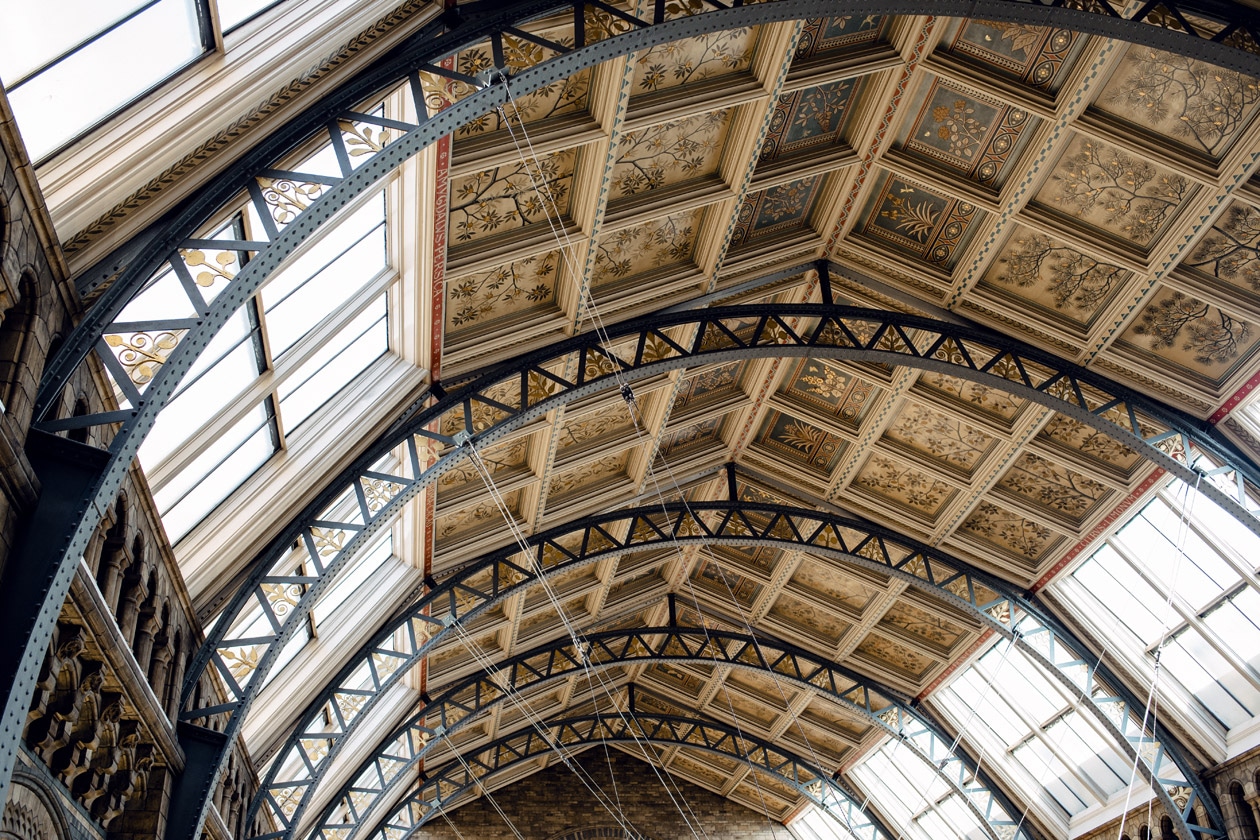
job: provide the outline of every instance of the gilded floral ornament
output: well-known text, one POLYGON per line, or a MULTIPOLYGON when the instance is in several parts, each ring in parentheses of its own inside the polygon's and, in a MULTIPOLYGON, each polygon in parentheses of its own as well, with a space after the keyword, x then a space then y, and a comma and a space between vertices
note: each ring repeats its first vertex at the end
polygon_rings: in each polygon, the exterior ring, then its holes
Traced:
POLYGON ((380 479, 369 479, 363 487, 368 507, 372 514, 376 514, 403 490, 403 486, 394 482, 380 479))
POLYGON ((178 345, 185 331, 138 332, 125 334, 108 334, 104 336, 105 343, 114 350, 114 355, 126 371, 131 382, 137 386, 147 385, 156 375, 158 370, 167 360, 178 345))
POLYGON ((346 534, 344 530, 327 529, 318 527, 311 527, 311 532, 318 554, 323 557, 335 555, 344 548, 346 534))
POLYGON ((268 205, 272 217, 278 225, 286 225, 294 220, 322 195, 328 186, 322 183, 260 177, 256 180, 261 188, 264 202, 268 205))
POLYGON ((338 125, 344 135, 348 153, 352 157, 361 157, 371 155, 381 151, 392 141, 393 137, 388 129, 380 128, 375 129, 369 125, 363 125, 346 120, 341 120, 338 125))
POLYGON ((232 251, 218 251, 212 260, 204 251, 199 249, 181 249, 180 254, 186 265, 192 268, 201 267, 205 269, 194 275, 194 279, 197 285, 204 288, 210 288, 220 279, 230 281, 234 279, 236 273, 229 268, 238 262, 237 254, 232 251))
POLYGON ((268 602, 277 618, 284 619, 299 602, 305 591, 305 587, 296 583, 264 583, 261 587, 268 602))
POLYGON ((220 655, 232 676, 239 684, 244 683, 256 669, 259 663, 260 653, 260 646, 248 646, 250 647, 226 649, 220 651, 220 655))

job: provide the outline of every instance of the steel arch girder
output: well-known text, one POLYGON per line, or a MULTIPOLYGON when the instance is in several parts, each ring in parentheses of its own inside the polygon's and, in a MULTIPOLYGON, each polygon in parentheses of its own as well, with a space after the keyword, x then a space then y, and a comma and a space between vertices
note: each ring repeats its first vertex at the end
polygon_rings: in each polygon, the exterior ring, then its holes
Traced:
MULTIPOLYGON (((1229 462, 1223 449, 1182 416, 1074 365, 988 332, 925 318, 849 307, 803 304, 720 308, 657 315, 612 327, 602 337, 592 334, 578 336, 495 368, 422 411, 409 412, 271 543, 199 652, 185 684, 185 697, 206 667, 215 666, 231 693, 229 704, 188 714, 192 720, 218 711, 230 714, 229 729, 238 724, 287 639, 340 568, 409 499, 481 444, 488 443, 557 406, 627 381, 702 362, 768 356, 807 356, 880 362, 942 371, 989 384, 1060 411, 1145 453, 1152 462, 1195 484, 1202 475, 1186 461, 1195 446, 1229 462), (234 621, 255 603, 261 605, 274 630, 268 635, 230 638, 234 621), (426 427, 451 420, 469 434, 469 445, 455 447, 431 462, 419 444, 453 446, 454 438, 426 427), (242 684, 233 675, 221 652, 248 648, 258 664, 242 684), (400 474, 373 472, 370 466, 399 444, 408 452, 400 474), (300 539, 314 574, 294 576, 287 547, 300 539), (272 605, 286 586, 303 592, 283 616, 272 605), (352 498, 353 516, 329 514, 328 499, 352 498), (566 360, 575 361, 576 374, 568 377, 552 372, 566 360), (689 331, 693 338, 675 340, 667 332, 675 327, 689 331), (796 319, 811 323, 807 329, 793 329, 796 319), (616 349, 619 344, 633 344, 628 352, 616 349)), ((1260 522, 1234 498, 1209 481, 1201 489, 1259 533, 1260 522)), ((1258 470, 1239 455, 1231 467, 1242 492, 1258 470)))
POLYGON ((370 834, 373 839, 408 840, 446 804, 479 784, 482 779, 552 751, 551 740, 564 746, 612 743, 654 743, 700 750, 735 759, 757 772, 763 772, 789 785, 818 805, 830 810, 843 805, 841 820, 857 840, 894 840, 897 836, 880 818, 855 801, 853 793, 810 761, 776 745, 717 721, 641 712, 631 707, 627 714, 595 714, 556 719, 541 724, 551 737, 544 739, 534 727, 524 727, 491 743, 471 758, 460 758, 437 769, 392 815, 396 822, 385 821, 370 834), (440 794, 431 800, 424 795, 433 788, 440 794), (448 795, 441 794, 444 787, 452 789, 448 795))
MULTIPOLYGON (((797 687, 829 696, 852 714, 870 722, 890 736, 903 739, 915 756, 940 776, 990 834, 991 840, 1006 840, 1004 830, 1023 840, 1033 840, 1032 833, 1023 828, 1018 809, 969 756, 951 751, 949 737, 929 715, 878 682, 820 656, 767 635, 673 625, 591 633, 583 638, 584 650, 577 649, 572 639, 565 637, 493 664, 495 673, 481 671, 454 683, 386 736, 330 802, 311 831, 315 840, 354 840, 377 809, 431 750, 483 713, 509 699, 507 692, 518 692, 569 677, 588 667, 598 669, 641 662, 673 661, 747 669, 780 675, 797 687), (332 816, 339 810, 350 819, 335 821, 332 816)), ((290 831, 265 835, 256 840, 277 840, 291 836, 290 831)))
POLYGON ((265 799, 271 809, 293 805, 292 816, 275 815, 281 823, 298 821, 309 795, 351 732, 385 690, 445 638, 454 623, 468 623, 505 598, 538 581, 609 555, 657 549, 678 544, 773 545, 822 555, 897 578, 920 591, 972 615, 1007 638, 1014 638, 1027 656, 1077 694, 1130 761, 1140 755, 1139 768, 1171 813, 1181 814, 1184 836, 1192 836, 1186 819, 1196 799, 1202 800, 1214 825, 1221 825, 1218 807, 1173 736, 1160 724, 1149 735, 1141 729, 1143 703, 1069 632, 1005 582, 939 550, 907 538, 881 526, 829 513, 780 505, 727 501, 678 503, 613 512, 587 517, 528 538, 534 554, 517 560, 520 549, 514 543, 462 568, 382 629, 335 677, 331 686, 310 704, 262 783, 254 809, 265 799), (371 687, 350 684, 351 677, 373 661, 371 687), (1188 786, 1193 793, 1184 809, 1173 804, 1172 788, 1188 786), (276 780, 283 767, 307 768, 309 776, 276 780), (336 722, 332 731, 314 723, 326 712, 336 722), (1094 697, 1099 682, 1111 691, 1094 697), (296 806, 288 799, 297 791, 296 806))
MULTIPOLYGON (((423 28, 414 38, 262 142, 210 186, 142 235, 137 247, 125 246, 101 268, 114 282, 48 366, 37 400, 37 416, 44 416, 75 369, 93 348, 99 349, 132 403, 126 409, 68 421, 72 425, 122 424, 109 447, 110 457, 58 532, 66 535, 61 547, 48 546, 23 561, 53 570, 28 596, 19 633, 26 642, 0 658, 0 673, 8 679, 0 742, 0 790, 7 786, 16 753, 20 718, 30 697, 30 679, 50 638, 55 615, 68 590, 68 573, 95 526, 89 515, 115 495, 126 470, 157 415, 199 353, 289 253, 356 196, 368 190, 403 161, 473 116, 498 104, 506 94, 500 86, 482 91, 412 126, 404 136, 355 169, 343 169, 342 177, 325 179, 323 194, 281 231, 277 224, 266 242, 226 244, 229 250, 254 253, 254 258, 210 304, 189 286, 189 298, 197 314, 158 322, 184 337, 143 389, 131 383, 103 342, 111 327, 123 331, 137 327, 114 322, 129 298, 171 255, 176 273, 188 270, 179 254, 181 248, 213 247, 193 234, 236 195, 268 175, 302 176, 276 167, 276 162, 323 126, 336 126, 339 119, 362 120, 353 107, 431 61, 453 53, 468 41, 500 36, 507 27, 547 11, 576 9, 575 20, 581 21, 583 4, 486 2, 462 7, 453 19, 423 28)), ((518 74, 510 84, 517 95, 546 83, 549 75, 564 74, 658 41, 766 21, 859 10, 892 13, 981 14, 991 18, 1062 26, 1179 52, 1259 76, 1260 59, 1230 42, 1246 45, 1257 42, 1254 12, 1239 4, 1200 0, 1190 3, 1142 4, 1128 19, 1108 5, 1094 4, 1094 13, 1066 8, 1066 0, 1002 0, 870 3, 814 0, 774 0, 763 4, 725 8, 680 20, 629 20, 630 32, 575 49, 518 74), (1165 8, 1181 32, 1165 28, 1165 8), (1196 17, 1218 22, 1203 29, 1196 17)), ((213 769, 199 794, 203 798, 217 781, 220 769, 213 769)), ((47 432, 71 427, 54 421, 42 424, 47 432)), ((334 145, 340 140, 334 127, 329 135, 334 145)))

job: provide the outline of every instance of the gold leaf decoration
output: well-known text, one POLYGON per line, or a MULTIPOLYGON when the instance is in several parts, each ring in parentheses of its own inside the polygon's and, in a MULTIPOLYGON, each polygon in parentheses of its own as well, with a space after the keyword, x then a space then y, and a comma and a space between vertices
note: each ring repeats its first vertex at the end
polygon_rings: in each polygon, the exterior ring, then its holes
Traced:
POLYGON ((109 334, 104 337, 106 344, 115 350, 115 355, 126 371, 131 382, 138 386, 144 386, 153 380, 158 370, 166 361, 178 345, 185 332, 181 331, 139 332, 127 334, 109 334))

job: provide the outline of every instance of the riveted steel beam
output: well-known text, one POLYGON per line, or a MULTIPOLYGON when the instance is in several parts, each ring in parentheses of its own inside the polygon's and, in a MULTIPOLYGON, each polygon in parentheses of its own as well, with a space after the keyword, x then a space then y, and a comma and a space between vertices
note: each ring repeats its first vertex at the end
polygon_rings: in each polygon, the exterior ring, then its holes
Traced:
MULTIPOLYGON (((1137 754, 1140 770, 1172 812, 1181 813, 1183 821, 1193 819, 1194 800, 1200 800, 1217 826, 1218 807, 1175 737, 1160 725, 1143 730, 1143 703, 1082 642, 1008 583, 952 555, 863 520, 808 509, 735 501, 670 504, 601 513, 528 537, 529 556, 514 543, 469 564, 439 584, 432 582, 424 596, 382 628, 341 670, 305 711, 274 760, 251 809, 265 808, 287 837, 300 820, 317 786, 356 727, 366 719, 379 698, 413 666, 459 630, 507 598, 550 578, 607 557, 691 544, 752 546, 763 545, 805 551, 890 576, 973 617, 1016 643, 1029 658, 1076 695, 1130 760, 1137 754), (1184 808, 1170 804, 1187 790, 1192 793, 1184 808)), ((353 773, 357 780, 366 766, 353 773)))
POLYGON ((1193 462, 1195 452, 1206 452, 1229 470, 1230 485, 1218 487, 1212 470, 1200 489, 1260 534, 1260 523, 1251 512, 1248 487, 1260 486, 1256 465, 1215 439, 1203 424, 1085 369, 999 334, 951 322, 868 309, 816 304, 723 307, 650 316, 610 327, 601 333, 580 335, 487 370, 462 387, 414 406, 271 543, 225 610, 194 661, 185 685, 185 700, 206 668, 215 668, 228 689, 228 704, 184 713, 188 721, 227 713, 226 731, 235 733, 288 639, 342 567, 425 486, 482 447, 557 406, 664 371, 731 359, 802 356, 872 362, 940 371, 986 384, 1059 411, 1128 445, 1173 474, 1198 485, 1204 472, 1193 462), (401 464, 389 473, 373 467, 399 446, 406 450, 401 464), (293 572, 299 560, 308 571, 293 572), (255 620, 260 608, 266 621, 255 620))
MULTIPOLYGON (((391 802, 398 787, 408 784, 415 769, 447 739, 517 693, 595 669, 645 662, 683 662, 701 665, 721 665, 767 673, 798 688, 828 696, 854 718, 904 742, 912 754, 938 775, 993 840, 1033 840, 1034 835, 1020 818, 1021 812, 980 768, 967 755, 951 751, 951 740, 929 713, 913 707, 908 699, 866 676, 766 634, 751 635, 701 627, 671 625, 586 634, 578 644, 568 636, 495 663, 492 674, 482 670, 449 686, 383 739, 325 808, 309 835, 318 840, 355 840, 377 815, 382 803, 391 802)), ((309 733, 302 737, 299 748, 306 757, 332 750, 340 735, 309 733)), ((272 780, 265 794, 274 810, 286 793, 314 786, 281 787, 272 780)), ((289 838, 301 817, 296 808, 285 831, 260 836, 258 840, 289 838)), ((281 754, 292 762, 290 751, 281 754)))
MULTIPOLYGON (((608 10, 602 3, 481 1, 458 6, 259 142, 251 151, 90 273, 82 288, 95 294, 95 303, 47 366, 35 404, 44 432, 70 427, 48 415, 69 379, 90 352, 96 351, 122 392, 122 408, 67 422, 113 427, 108 457, 53 528, 58 546, 29 545, 15 561, 50 570, 46 584, 30 595, 40 603, 34 612, 0 594, 0 612, 30 615, 13 629, 22 642, 0 658, 0 676, 7 686, 0 728, 0 794, 6 791, 31 690, 23 676, 36 670, 52 634, 45 616, 66 598, 70 570, 86 546, 96 523, 93 513, 115 496, 131 461, 161 409, 207 344, 291 253, 357 197, 374 188, 401 163, 511 95, 522 95, 573 72, 651 45, 719 30, 803 17, 858 13, 968 15, 1067 28, 1127 40, 1188 55, 1260 77, 1257 14, 1242 4, 1212 0, 1137 4, 1129 8, 1101 0, 1079 10, 1071 0, 945 0, 873 3, 850 0, 779 0, 747 5, 707 1, 699 15, 669 18, 666 4, 656 4, 654 17, 616 16, 611 36, 602 39, 584 24, 587 8, 608 10), (439 110, 430 110, 418 74, 465 47, 486 40, 499 47, 505 34, 544 14, 572 14, 576 43, 542 51, 540 63, 439 110), (315 178, 286 168, 286 158, 300 146, 324 135, 334 148, 343 142, 340 125, 365 120, 357 107, 402 83, 410 86, 418 107, 417 122, 400 124, 398 140, 354 162, 342 155, 340 176, 315 178), (192 282, 183 283, 188 304, 140 325, 119 320, 127 303, 168 265, 183 281, 206 250, 238 254, 239 273, 227 273, 211 299, 192 282), (207 231, 212 219, 245 193, 255 205, 266 229, 260 241, 215 240, 207 231), (280 177, 303 186, 308 202, 282 217, 274 214, 260 185, 280 177), (161 337, 162 350, 141 365, 127 363, 137 344, 153 349, 151 331, 161 337)), ((205 815, 182 814, 173 822, 196 838, 205 815)), ((222 764, 198 784, 200 800, 206 801, 221 772, 222 764)))
POLYGON ((804 757, 727 724, 702 718, 655 714, 631 707, 625 714, 609 713, 566 717, 544 722, 540 728, 527 727, 498 739, 471 756, 463 756, 426 774, 425 779, 403 804, 370 834, 373 839, 407 840, 454 800, 484 784, 487 779, 525 761, 534 761, 554 750, 553 743, 570 750, 589 745, 612 743, 680 746, 732 758, 795 789, 838 819, 856 840, 893 840, 898 836, 836 779, 804 757))

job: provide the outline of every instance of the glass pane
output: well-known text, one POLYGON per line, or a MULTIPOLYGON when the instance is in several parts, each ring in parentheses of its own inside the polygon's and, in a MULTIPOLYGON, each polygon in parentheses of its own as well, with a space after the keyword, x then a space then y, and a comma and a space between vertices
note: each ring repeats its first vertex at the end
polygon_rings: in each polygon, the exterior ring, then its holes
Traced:
POLYGON ((201 54, 202 48, 197 17, 190 0, 160 0, 160 2, 19 86, 8 91, 11 105, 32 160, 39 160, 158 83, 201 54))
POLYGON ((273 6, 278 4, 277 0, 218 0, 219 22, 221 31, 226 32, 257 14, 273 6))
POLYGON ((1109 545, 1105 545, 1074 573, 1074 577, 1081 581, 1099 601, 1111 619, 1129 628, 1145 646, 1155 642, 1162 633, 1166 622, 1173 620, 1173 613, 1167 608, 1166 599, 1162 597, 1109 545))
POLYGON ((1228 728, 1247 722, 1256 710, 1260 710, 1260 693, 1207 643, 1200 633, 1192 628, 1186 628, 1166 644, 1161 655, 1164 665, 1228 728))
POLYGON ((273 277, 262 291, 272 359, 277 359, 324 318, 334 312, 386 266, 383 195, 379 200, 370 201, 340 224, 292 264, 273 277))
POLYGON ((1071 712, 1044 730, 1047 737, 1070 762, 1072 767, 1080 774, 1088 777, 1110 795, 1121 788, 1128 777, 1124 759, 1106 744, 1102 737, 1082 721, 1077 713, 1071 712))
POLYGON ((152 469, 194 434, 213 416, 257 379, 260 372, 256 349, 250 338, 250 325, 244 310, 238 312, 212 341, 192 369, 173 398, 158 416, 153 429, 142 445, 140 450, 141 464, 152 469))
POLYGON ((1248 586, 1234 595, 1225 603, 1205 614, 1204 620, 1220 639, 1227 640, 1236 654, 1254 668, 1260 669, 1260 626, 1255 622, 1260 621, 1260 594, 1248 586))
MULTIPOLYGON (((1192 517, 1204 524, 1202 530, 1211 536, 1213 540, 1231 548, 1247 563, 1254 569, 1260 566, 1260 538, 1231 514, 1227 512, 1200 492, 1192 488, 1190 506, 1192 517)), ((1253 409, 1260 404, 1253 404, 1253 409)))
POLYGON ((61 0, 45 3, 28 0, 0 0, 0 18, 5 24, 0 30, 0 77, 10 86, 132 13, 150 0, 115 0, 109 3, 98 0, 61 0))
POLYGON ((343 570, 332 587, 325 592, 313 609, 317 623, 324 621, 340 606, 363 584, 378 573, 393 556, 393 547, 392 538, 388 535, 374 547, 354 560, 349 569, 343 570))
POLYGON ((1092 799, 1079 780, 1075 779, 1065 765, 1052 752, 1048 746, 1035 737, 1013 752, 1013 756, 1035 780, 1039 780, 1044 789, 1068 815, 1074 815, 1085 809, 1092 799))
POLYGON ((275 450, 271 421, 264 405, 260 406, 224 432, 184 470, 167 483, 155 496, 168 535, 173 543, 186 534, 246 479, 271 457, 275 450))
POLYGON ((281 400, 280 411, 287 433, 291 433, 313 412, 352 381, 388 349, 385 296, 382 295, 375 303, 348 324, 325 346, 292 374, 278 391, 281 400))

